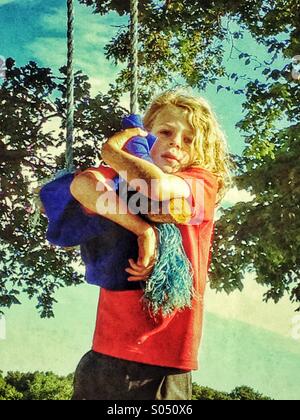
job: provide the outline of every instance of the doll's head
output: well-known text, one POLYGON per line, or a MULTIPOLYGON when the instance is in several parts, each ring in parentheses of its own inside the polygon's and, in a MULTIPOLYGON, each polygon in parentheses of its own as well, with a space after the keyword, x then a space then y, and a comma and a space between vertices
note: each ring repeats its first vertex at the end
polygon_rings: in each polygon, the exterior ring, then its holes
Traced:
POLYGON ((154 163, 167 173, 175 173, 191 167, 198 167, 206 169, 213 173, 218 177, 219 183, 219 189, 218 198, 221 199, 228 188, 230 184, 230 162, 226 139, 208 102, 202 98, 198 98, 184 94, 178 90, 166 92, 155 98, 146 113, 144 120, 144 127, 158 138, 149 152, 154 163))

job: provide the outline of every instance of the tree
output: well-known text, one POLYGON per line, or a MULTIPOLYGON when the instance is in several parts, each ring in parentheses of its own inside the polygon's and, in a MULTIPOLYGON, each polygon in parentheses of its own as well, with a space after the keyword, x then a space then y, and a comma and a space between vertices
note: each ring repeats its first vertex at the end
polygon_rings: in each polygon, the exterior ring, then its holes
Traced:
MULTIPOLYGON (((292 58, 299 53, 300 15, 300 5, 290 0, 275 0, 271 2, 260 0, 249 1, 217 0, 213 2, 205 0, 185 0, 163 1, 148 0, 140 3, 140 101, 143 108, 154 91, 162 89, 168 84, 173 87, 183 83, 200 91, 210 84, 218 84, 217 90, 225 89, 239 95, 245 95, 244 104, 245 117, 237 126, 245 136, 246 146, 242 156, 233 156, 236 166, 234 179, 239 189, 245 189, 253 194, 254 198, 251 203, 238 203, 231 208, 222 209, 222 216, 216 225, 210 280, 211 287, 219 291, 224 290, 229 293, 237 289, 243 290, 243 280, 246 272, 256 272, 256 282, 269 287, 263 299, 277 302, 287 293, 293 302, 300 302, 299 264, 300 246, 299 204, 300 200, 299 149, 300 83, 291 78, 292 58), (269 60, 261 62, 247 51, 240 51, 236 43, 248 33, 269 53, 269 60), (229 45, 231 60, 236 53, 246 69, 252 69, 254 78, 238 72, 232 73, 227 71, 225 56, 229 45), (280 67, 279 61, 287 63, 280 67)), ((129 29, 126 24, 106 47, 107 57, 117 63, 125 63, 129 54, 129 29)), ((95 13, 105 14, 112 10, 122 15, 129 13, 129 1, 79 0, 93 9, 95 13)), ((121 71, 116 83, 117 91, 122 92, 130 89, 130 70, 126 68, 121 71)))
POLYGON ((70 400, 72 394, 73 384, 73 375, 69 375, 66 377, 61 377, 51 372, 42 373, 44 372, 27 373, 13 372, 8 372, 6 378, 1 378, 5 384, 5 391, 3 394, 3 399, 10 400, 14 399, 23 400, 70 400))
POLYGON ((254 401, 255 400, 271 400, 270 398, 263 395, 255 391, 251 388, 246 386, 236 387, 232 392, 228 393, 224 392, 220 392, 208 387, 202 387, 195 383, 193 383, 193 400, 233 400, 237 401, 248 400, 254 401))
POLYGON ((252 401, 255 400, 272 400, 268 397, 264 396, 251 388, 246 386, 236 387, 229 395, 232 400, 237 400, 241 401, 248 400, 252 401))
POLYGON ((14 387, 8 384, 7 384, 6 380, 3 376, 1 370, 0 372, 0 400, 19 400, 22 398, 22 394, 15 389, 14 387))
MULTIPOLYGON (((32 373, 10 372, 4 377, 0 371, 0 400, 70 400, 72 395, 74 375, 61 376, 57 375, 52 372, 36 372, 32 373)), ((202 387, 193 382, 193 400, 270 400, 270 398, 266 397, 250 388, 245 386, 238 387, 230 393, 222 392, 206 387, 202 387)))
POLYGON ((195 400, 222 400, 226 401, 227 400, 231 400, 229 394, 224 392, 220 392, 208 387, 202 387, 195 383, 193 383, 193 395, 192 399, 195 400))

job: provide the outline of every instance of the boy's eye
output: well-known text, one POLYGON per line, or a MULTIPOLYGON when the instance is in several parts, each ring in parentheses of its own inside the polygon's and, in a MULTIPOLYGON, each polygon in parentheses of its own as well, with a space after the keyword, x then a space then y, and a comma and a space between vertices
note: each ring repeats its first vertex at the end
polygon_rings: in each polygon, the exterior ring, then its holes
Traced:
POLYGON ((171 134, 171 131, 169 130, 162 130, 159 132, 163 135, 168 136, 171 134))

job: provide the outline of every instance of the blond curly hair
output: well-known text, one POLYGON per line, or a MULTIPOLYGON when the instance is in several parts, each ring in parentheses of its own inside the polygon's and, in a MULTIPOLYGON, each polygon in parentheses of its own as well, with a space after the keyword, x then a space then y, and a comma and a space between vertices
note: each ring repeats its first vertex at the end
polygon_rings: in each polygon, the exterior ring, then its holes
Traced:
POLYGON ((218 178, 218 190, 217 203, 219 204, 228 190, 232 185, 231 169, 232 165, 229 152, 226 138, 209 103, 204 98, 200 97, 191 96, 182 92, 182 90, 172 90, 163 93, 156 97, 148 108, 144 117, 144 125, 150 132, 157 116, 164 106, 171 105, 182 108, 188 111, 188 120, 195 133, 194 142, 194 148, 195 152, 188 167, 201 167, 213 173, 218 178))

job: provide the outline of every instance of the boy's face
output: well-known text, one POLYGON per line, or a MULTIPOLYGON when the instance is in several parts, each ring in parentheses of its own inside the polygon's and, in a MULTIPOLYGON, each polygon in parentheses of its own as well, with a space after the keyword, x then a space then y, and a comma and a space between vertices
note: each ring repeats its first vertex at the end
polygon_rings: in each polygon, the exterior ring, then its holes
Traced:
POLYGON ((173 105, 166 105, 157 116, 154 121, 151 131, 157 138, 157 139, 150 152, 152 158, 155 164, 165 173, 175 173, 188 165, 191 160, 194 148, 193 144, 194 136, 194 131, 188 121, 188 111, 173 105))

